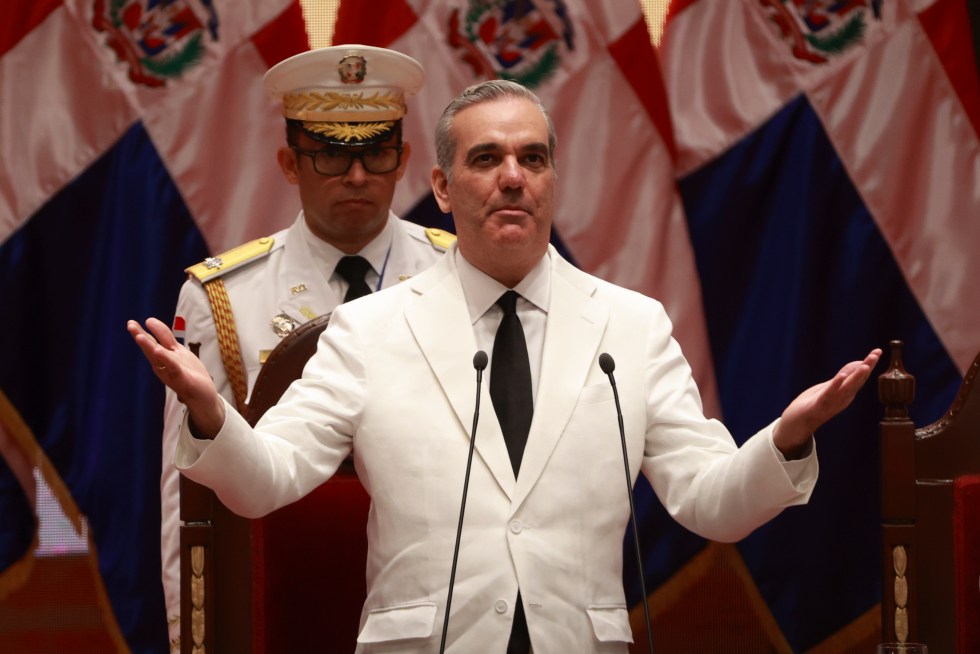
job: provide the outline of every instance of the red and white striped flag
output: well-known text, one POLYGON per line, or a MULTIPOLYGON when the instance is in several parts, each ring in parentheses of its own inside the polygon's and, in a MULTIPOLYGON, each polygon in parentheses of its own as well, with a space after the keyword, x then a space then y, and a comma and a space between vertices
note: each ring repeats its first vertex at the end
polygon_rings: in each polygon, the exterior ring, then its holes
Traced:
MULTIPOLYGON (((905 364, 923 390, 911 409, 918 425, 941 417, 980 347, 980 306, 971 282, 980 275, 980 139, 980 92, 969 10, 965 0, 855 0, 848 2, 813 2, 801 0, 673 0, 660 52, 677 149, 677 175, 700 277, 719 390, 727 424, 739 440, 776 416, 797 392, 834 374, 840 365, 896 338, 905 341, 905 364)), ((739 544, 739 551, 768 611, 766 632, 774 651, 865 652, 877 642, 881 591, 878 422, 883 412, 870 382, 850 407, 816 434, 822 476, 807 507, 789 510, 739 544)))

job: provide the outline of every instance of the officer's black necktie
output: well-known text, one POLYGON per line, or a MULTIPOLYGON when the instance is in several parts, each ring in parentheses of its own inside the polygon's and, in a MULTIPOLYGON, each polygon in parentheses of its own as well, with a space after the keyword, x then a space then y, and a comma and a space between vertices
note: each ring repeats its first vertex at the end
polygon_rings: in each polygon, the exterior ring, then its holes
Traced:
MULTIPOLYGON (((490 373, 490 395, 507 447, 515 476, 518 475, 533 413, 533 399, 529 361, 526 341, 521 322, 516 313, 516 303, 519 296, 514 290, 508 290, 496 301, 504 313, 494 340, 490 373)), ((530 650, 530 641, 526 619, 520 592, 518 592, 515 607, 515 616, 506 654, 527 654, 530 650)))
POLYGON ((361 256, 344 256, 338 263, 335 270, 349 285, 343 301, 347 302, 371 293, 371 290, 365 281, 365 275, 371 267, 369 262, 361 256))

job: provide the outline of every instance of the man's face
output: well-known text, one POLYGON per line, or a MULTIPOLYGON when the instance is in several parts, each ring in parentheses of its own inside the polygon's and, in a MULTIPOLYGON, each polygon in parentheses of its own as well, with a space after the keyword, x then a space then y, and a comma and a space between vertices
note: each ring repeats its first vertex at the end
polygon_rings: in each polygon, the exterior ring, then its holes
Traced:
MULTIPOLYGON (((381 232, 386 222, 396 183, 403 176, 410 153, 409 145, 405 143, 398 168, 388 173, 378 174, 367 173, 359 159, 355 159, 347 173, 336 176, 321 175, 314 169, 313 160, 286 147, 280 149, 278 154, 280 165, 288 182, 298 185, 306 223, 316 236, 348 253, 355 253, 381 232)), ((300 133, 295 146, 306 151, 334 149, 341 152, 366 150, 377 146, 356 147, 332 146, 317 141, 300 133)), ((397 136, 392 136, 389 140, 382 142, 380 146, 397 146, 397 136)))
POLYGON ((451 182, 437 167, 433 169, 433 187, 437 201, 444 212, 453 211, 460 252, 473 265, 508 286, 515 284, 537 263, 547 250, 552 220, 555 187, 554 170, 548 148, 548 131, 545 119, 535 104, 523 98, 505 98, 471 106, 456 114, 451 130, 456 144, 451 182))

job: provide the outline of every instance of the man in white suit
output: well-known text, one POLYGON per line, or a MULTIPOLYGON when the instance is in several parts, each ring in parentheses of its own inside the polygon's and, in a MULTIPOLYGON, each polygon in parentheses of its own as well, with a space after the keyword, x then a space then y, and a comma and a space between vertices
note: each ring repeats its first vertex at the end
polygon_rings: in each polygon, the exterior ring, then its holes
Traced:
MULTIPOLYGON (((368 595, 361 617, 358 652, 438 652, 469 441, 476 440, 447 640, 450 652, 626 652, 631 636, 622 585, 622 539, 629 515, 615 405, 609 381, 597 362, 601 352, 615 357, 632 476, 642 470, 670 514, 687 528, 714 540, 737 541, 790 505, 807 502, 818 473, 812 431, 849 404, 881 356, 878 349, 796 398, 778 419, 738 449, 723 424, 704 418, 698 392, 660 303, 577 271, 548 245, 555 194, 555 129, 535 96, 517 84, 495 80, 466 89, 446 110, 437 128, 438 164, 431 179, 440 208, 454 213, 459 242, 436 265, 405 284, 339 307, 303 375, 253 430, 215 392, 205 371, 158 320, 146 321, 152 336, 131 320, 128 328, 159 375, 189 406, 175 461, 186 475, 213 488, 232 510, 255 517, 300 498, 331 475, 349 453, 373 502, 369 518, 368 595), (516 312, 525 336, 534 417, 525 441, 515 446, 495 395, 483 386, 481 400, 496 410, 482 412, 475 436, 470 434, 475 404, 474 352, 492 352, 503 311, 495 302, 509 289, 517 292, 516 312)), ((494 383, 496 358, 487 373, 494 383)))
MULTIPOLYGON (((411 144, 402 141, 402 116, 407 111, 406 100, 420 89, 425 75, 416 60, 392 50, 356 45, 340 45, 304 52, 275 65, 265 76, 266 92, 282 104, 286 125, 286 141, 276 154, 285 179, 297 187, 302 209, 289 228, 235 248, 190 267, 177 303, 174 325, 206 365, 220 394, 240 410, 244 407, 265 359, 287 333, 318 316, 328 314, 347 297, 358 294, 345 276, 345 261, 361 265, 360 293, 391 287, 432 265, 452 242, 453 235, 398 219, 390 209, 396 184, 406 172, 411 144)), ((161 483, 161 544, 162 574, 172 652, 179 650, 180 619, 179 474, 172 463, 184 409, 172 391, 166 392, 161 483)))

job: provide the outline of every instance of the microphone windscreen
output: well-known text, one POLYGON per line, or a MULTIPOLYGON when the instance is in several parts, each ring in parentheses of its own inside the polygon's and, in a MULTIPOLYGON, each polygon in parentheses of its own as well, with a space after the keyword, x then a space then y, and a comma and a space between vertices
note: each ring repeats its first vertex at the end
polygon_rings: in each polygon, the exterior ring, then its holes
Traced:
POLYGON ((608 375, 614 372, 615 368, 615 363, 612 357, 607 353, 602 353, 599 357, 599 365, 604 374, 608 375))
POLYGON ((474 368, 478 371, 484 371, 488 364, 488 356, 485 351, 479 349, 474 356, 473 360, 473 364, 474 368))

